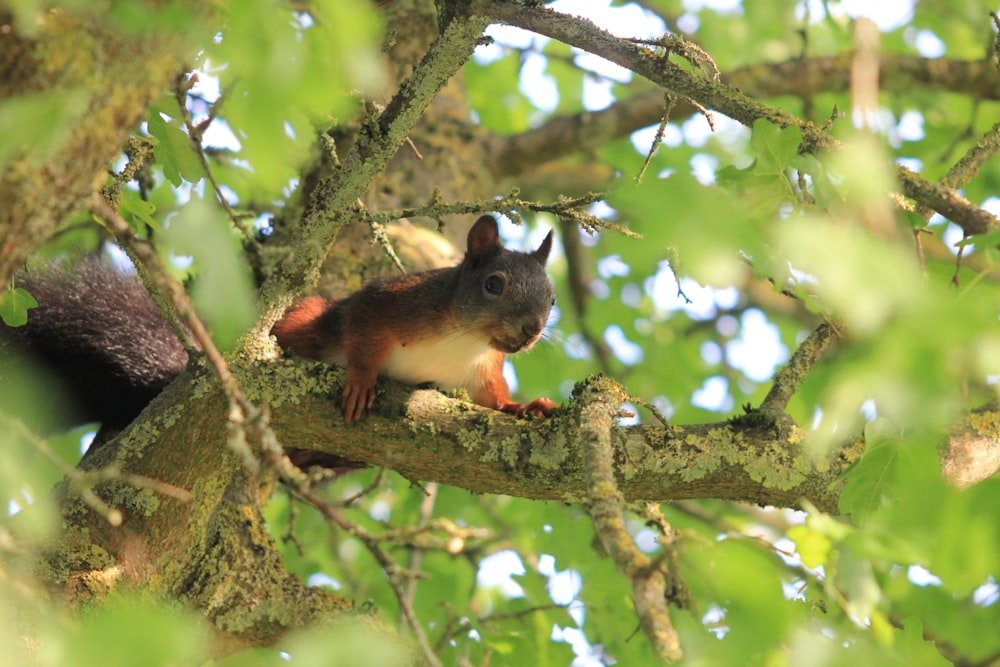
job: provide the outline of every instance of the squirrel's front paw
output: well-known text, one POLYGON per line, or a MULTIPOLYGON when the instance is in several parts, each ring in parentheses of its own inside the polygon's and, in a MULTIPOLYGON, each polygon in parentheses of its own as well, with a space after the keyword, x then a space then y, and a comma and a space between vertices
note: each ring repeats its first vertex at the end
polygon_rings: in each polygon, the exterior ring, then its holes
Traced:
POLYGON ((375 395, 375 389, 374 385, 366 385, 348 382, 344 390, 341 402, 342 412, 346 422, 350 423, 359 419, 370 409, 374 401, 375 395))
POLYGON ((549 416, 554 410, 558 408, 558 404, 548 398, 540 397, 527 404, 523 404, 512 402, 501 405, 498 409, 503 412, 514 414, 517 418, 523 418, 527 416, 532 416, 541 418, 549 416))

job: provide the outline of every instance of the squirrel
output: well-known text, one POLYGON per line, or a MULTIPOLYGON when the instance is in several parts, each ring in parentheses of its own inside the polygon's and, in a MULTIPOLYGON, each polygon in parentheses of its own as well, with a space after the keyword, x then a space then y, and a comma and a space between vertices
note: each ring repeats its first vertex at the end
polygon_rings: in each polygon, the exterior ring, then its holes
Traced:
MULTIPOLYGON (((534 253, 511 252, 502 247, 495 219, 484 215, 469 232, 467 257, 456 267, 375 280, 347 298, 334 302, 312 296, 295 305, 272 329, 280 344, 301 356, 347 365, 348 380, 341 404, 345 419, 356 421, 371 407, 378 373, 413 384, 430 381, 445 389, 464 387, 478 404, 519 415, 547 416, 557 405, 544 397, 523 405, 512 401, 501 370, 505 355, 531 347, 540 336, 553 303, 553 288, 543 269, 552 244, 551 232, 534 253)), ((11 376, 4 369, 26 357, 42 363, 75 403, 75 411, 65 414, 65 427, 98 420, 108 430, 124 429, 186 366, 189 356, 139 281, 117 273, 99 261, 84 261, 70 271, 55 267, 22 275, 21 281, 39 303, 24 326, 13 328, 0 324, 0 376, 11 376)))
POLYGON ((271 330, 282 347, 305 357, 347 367, 347 382, 341 400, 341 410, 348 423, 360 419, 374 402, 376 377, 380 374, 409 384, 432 383, 445 390, 464 388, 476 404, 519 416, 547 417, 558 405, 547 398, 538 398, 525 405, 512 400, 502 369, 506 355, 530 349, 541 336, 554 302, 554 289, 544 269, 552 244, 551 230, 537 249, 529 253, 507 250, 500 241, 497 221, 490 215, 481 216, 468 232, 466 256, 458 266, 373 280, 357 292, 337 302, 313 295, 297 303, 271 330))

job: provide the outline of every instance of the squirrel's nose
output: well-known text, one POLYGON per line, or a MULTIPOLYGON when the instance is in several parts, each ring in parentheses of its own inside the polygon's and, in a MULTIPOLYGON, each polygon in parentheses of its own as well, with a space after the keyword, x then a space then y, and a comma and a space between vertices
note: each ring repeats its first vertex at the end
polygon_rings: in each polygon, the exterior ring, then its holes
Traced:
POLYGON ((540 334, 544 326, 544 324, 536 322, 523 324, 521 328, 522 332, 526 337, 528 339, 534 339, 540 334))

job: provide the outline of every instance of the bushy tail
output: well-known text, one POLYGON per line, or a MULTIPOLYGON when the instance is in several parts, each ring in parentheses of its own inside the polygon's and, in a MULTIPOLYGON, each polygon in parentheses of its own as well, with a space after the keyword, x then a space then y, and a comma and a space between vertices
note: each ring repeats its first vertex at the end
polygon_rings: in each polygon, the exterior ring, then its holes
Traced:
POLYGON ((64 415, 66 424, 99 421, 106 427, 121 428, 131 422, 151 400, 185 368, 188 355, 170 327, 160 316, 157 308, 140 282, 117 272, 99 260, 88 260, 68 270, 56 267, 25 273, 18 282, 34 296, 40 306, 29 311, 27 325, 11 329, 0 323, 0 353, 8 364, 26 356, 49 370, 77 408, 73 415, 64 415))

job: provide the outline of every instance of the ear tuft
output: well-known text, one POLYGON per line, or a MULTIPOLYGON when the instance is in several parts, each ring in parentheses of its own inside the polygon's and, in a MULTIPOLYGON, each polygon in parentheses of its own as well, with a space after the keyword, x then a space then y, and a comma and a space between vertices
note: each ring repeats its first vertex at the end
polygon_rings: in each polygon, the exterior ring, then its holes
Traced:
POLYGON ((551 229, 545 238, 538 248, 531 254, 538 262, 544 266, 546 263, 552 247, 553 239, 553 233, 551 229))
POLYGON ((492 216, 484 215, 478 219, 469 232, 467 244, 467 257, 472 259, 474 264, 502 253, 504 248, 499 236, 498 222, 492 216))

